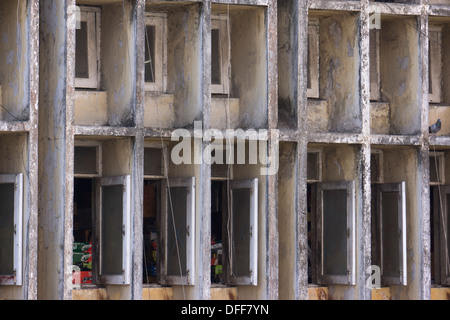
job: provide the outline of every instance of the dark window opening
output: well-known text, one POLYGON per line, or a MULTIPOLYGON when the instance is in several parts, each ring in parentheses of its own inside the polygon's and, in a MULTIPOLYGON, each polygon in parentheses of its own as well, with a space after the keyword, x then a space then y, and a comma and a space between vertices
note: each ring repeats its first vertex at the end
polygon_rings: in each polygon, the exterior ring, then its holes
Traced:
POLYGON ((0 186, 0 275, 9 275, 14 273, 14 234, 14 183, 2 184, 0 186))
POLYGON ((154 25, 147 25, 146 28, 146 34, 145 57, 145 82, 155 82, 155 34, 156 30, 154 25))
POLYGON ((212 181, 211 186, 211 283, 215 284, 219 284, 224 282, 222 269, 224 256, 223 253, 223 230, 224 222, 223 220, 226 215, 227 205, 227 181, 212 181))
POLYGON ((313 189, 314 186, 308 182, 307 187, 307 231, 308 253, 308 283, 311 284, 313 283, 312 260, 312 219, 313 211, 315 200, 313 189))
POLYGON ((73 283, 76 284, 87 284, 92 283, 92 238, 94 206, 93 185, 94 181, 90 178, 74 178, 74 193, 73 226, 74 243, 73 248, 73 263, 75 272, 79 272, 79 278, 75 273, 73 283))
POLYGON ((89 73, 88 50, 88 36, 87 21, 80 21, 80 29, 76 29, 76 41, 75 70, 75 78, 89 78, 89 73))
POLYGON ((221 83, 221 55, 222 57, 220 50, 221 49, 220 42, 220 30, 218 29, 212 29, 211 32, 211 60, 212 58, 211 65, 211 83, 214 85, 220 85, 221 83))
POLYGON ((144 284, 153 284, 157 282, 158 249, 158 219, 160 207, 160 182, 155 180, 144 180, 144 196, 143 231, 144 253, 143 262, 144 260, 144 267, 143 278, 144 284))

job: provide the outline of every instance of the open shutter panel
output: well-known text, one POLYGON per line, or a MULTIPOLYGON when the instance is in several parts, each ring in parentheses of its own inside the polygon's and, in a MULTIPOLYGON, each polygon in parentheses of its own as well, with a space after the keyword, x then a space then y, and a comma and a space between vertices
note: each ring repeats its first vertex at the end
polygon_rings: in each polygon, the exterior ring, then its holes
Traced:
POLYGON ((99 250, 99 275, 101 284, 131 284, 131 211, 130 207, 131 203, 131 177, 127 174, 126 176, 110 177, 106 177, 99 179, 99 208, 98 212, 99 216, 98 230, 100 243, 99 250))
POLYGON ((257 275, 258 248, 257 244, 258 238, 258 178, 250 180, 239 180, 231 181, 231 221, 228 242, 228 255, 230 256, 227 273, 227 282, 232 285, 257 285, 257 275))
POLYGON ((441 194, 443 206, 443 210, 438 213, 438 221, 440 221, 439 235, 440 249, 440 269, 441 285, 450 285, 450 235, 449 229, 450 225, 450 186, 446 185, 441 188, 441 194))
POLYGON ((22 285, 22 250, 23 194, 23 173, 18 174, 10 174, 0 175, 0 278, 3 285, 22 285))
POLYGON ((333 182, 319 183, 317 187, 317 207, 318 211, 317 220, 317 246, 318 250, 316 259, 318 271, 318 284, 345 284, 354 285, 356 280, 355 269, 356 262, 355 257, 356 246, 355 241, 355 181, 345 181, 343 182, 333 182))
POLYGON ((378 218, 379 240, 381 271, 381 280, 383 285, 396 284, 406 285, 407 279, 406 244, 406 209, 405 186, 405 182, 399 183, 391 183, 381 184, 377 186, 377 190, 378 208, 377 212, 378 218))
POLYGON ((160 260, 160 283, 168 285, 195 285, 193 273, 195 269, 195 177, 181 178, 165 180, 162 181, 162 211, 163 213, 161 221, 161 244, 163 248, 162 257, 160 260))

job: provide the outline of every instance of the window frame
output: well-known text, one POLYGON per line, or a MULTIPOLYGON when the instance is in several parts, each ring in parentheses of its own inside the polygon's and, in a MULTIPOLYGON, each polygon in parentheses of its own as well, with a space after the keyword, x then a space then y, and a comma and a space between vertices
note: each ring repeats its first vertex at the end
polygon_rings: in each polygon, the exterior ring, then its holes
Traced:
POLYGON ((307 179, 307 183, 321 182, 322 181, 322 177, 323 159, 323 149, 321 148, 313 148, 309 149, 308 147, 307 153, 316 153, 318 154, 317 159, 317 165, 316 163, 318 175, 317 179, 308 179, 308 176, 307 179))
MULTIPOLYGON (((224 181, 229 179, 233 180, 233 170, 234 166, 235 150, 234 151, 235 146, 234 144, 230 144, 226 141, 223 145, 214 144, 214 150, 221 150, 223 157, 223 164, 214 163, 216 162, 210 164, 211 168, 211 181, 224 181), (219 168, 216 166, 228 166, 227 171, 229 168, 229 178, 227 175, 215 174, 217 173, 215 168, 219 168), (230 158, 227 158, 227 153, 229 153, 230 158), (231 163, 227 163, 229 159, 231 163)), ((211 144, 212 149, 213 144, 211 144)))
MULTIPOLYGON (((146 175, 144 171, 144 179, 162 179, 168 177, 169 158, 168 157, 168 147, 167 143, 145 142, 144 145, 144 150, 148 148, 159 149, 161 149, 161 163, 163 167, 163 173, 160 175, 146 175)), ((145 157, 144 159, 144 164, 145 162, 145 157)), ((144 154, 145 156, 145 151, 144 154)))
POLYGON ((446 253, 450 254, 448 245, 445 241, 450 235, 448 228, 445 233, 444 226, 449 226, 448 222, 449 216, 450 205, 447 200, 447 196, 445 196, 450 194, 450 185, 444 185, 446 186, 441 186, 441 188, 443 199, 443 215, 441 215, 441 212, 438 207, 438 211, 434 216, 438 215, 436 223, 439 225, 439 240, 438 244, 439 252, 439 256, 438 260, 436 264, 439 266, 438 283, 441 285, 450 285, 450 263, 447 259, 446 253), (441 221, 443 217, 444 221, 441 221))
POLYGON ((79 14, 80 22, 87 22, 87 44, 88 62, 89 78, 76 78, 75 74, 75 88, 80 89, 94 89, 99 90, 100 84, 100 48, 101 16, 100 18, 101 10, 97 7, 80 6, 79 14))
MULTIPOLYGON (((234 257, 232 257, 230 264, 229 247, 232 240, 228 237, 233 235, 233 230, 230 230, 229 234, 224 235, 226 240, 226 245, 223 249, 226 258, 225 261, 226 266, 224 269, 225 274, 224 277, 226 285, 250 285, 254 286, 258 285, 258 178, 252 178, 254 179, 242 180, 236 180, 230 181, 231 197, 231 207, 233 203, 232 196, 233 198, 233 189, 241 189, 246 188, 250 189, 250 200, 249 224, 250 229, 249 252, 249 266, 250 274, 246 276, 232 276, 232 273, 234 257)), ((230 212, 232 213, 230 226, 233 226, 234 211, 232 206, 230 212)))
POLYGON ((370 62, 370 101, 380 101, 380 81, 381 77, 380 62, 380 29, 370 29, 370 35, 369 46, 370 54, 369 52, 370 62))
POLYGON ((24 198, 23 173, 16 174, 0 174, 0 184, 14 184, 14 213, 13 258, 13 274, 4 275, 0 275, 1 281, 1 285, 22 285, 23 271, 22 273, 23 263, 22 253, 23 249, 23 204, 24 198))
POLYGON ((90 173, 86 174, 76 173, 74 167, 74 178, 92 178, 101 177, 102 173, 102 147, 101 143, 97 141, 79 140, 75 140, 74 145, 74 154, 75 152, 75 148, 78 147, 95 147, 96 149, 96 169, 97 173, 90 173))
POLYGON ((430 85, 430 81, 431 79, 431 87, 428 91, 432 91, 428 93, 428 97, 429 103, 441 103, 442 101, 442 40, 442 26, 436 25, 429 25, 428 31, 429 33, 429 57, 430 55, 429 64, 429 77, 431 77, 429 80, 429 87, 430 85), (436 32, 437 36, 437 39, 432 39, 432 35, 431 32, 436 32))
POLYGON ((161 225, 159 241, 161 248, 161 253, 159 261, 159 265, 158 282, 164 285, 195 285, 195 279, 194 275, 195 271, 195 235, 196 231, 195 224, 195 195, 196 191, 195 184, 195 177, 190 177, 186 178, 170 178, 169 181, 165 179, 161 181, 161 225), (169 224, 167 219, 171 219, 168 204, 171 200, 168 196, 169 192, 169 187, 187 187, 186 210, 186 224, 187 228, 186 233, 186 274, 177 276, 173 275, 168 275, 167 267, 168 241, 167 242, 169 224))
MULTIPOLYGON (((228 17, 223 15, 213 14, 211 17, 211 32, 214 28, 219 30, 219 50, 222 55, 220 57, 221 64, 219 66, 221 70, 221 84, 211 84, 211 94, 229 94, 230 90, 231 62, 230 51, 231 45, 229 41, 228 36, 229 21, 228 17)), ((212 63, 211 66, 212 69, 212 63)))
MULTIPOLYGON (((429 184, 432 185, 444 185, 445 183, 445 152, 443 151, 431 151, 429 152, 430 162, 430 166, 435 166, 436 162, 431 160, 431 157, 435 157, 437 159, 437 163, 438 165, 436 169, 439 176, 440 181, 431 181, 431 175, 430 178, 429 184)), ((431 173, 431 168, 430 171, 431 173)))
POLYGON ((308 21, 308 30, 307 45, 309 49, 309 54, 311 55, 311 59, 307 58, 306 61, 307 65, 306 66, 307 71, 311 80, 311 87, 307 89, 307 98, 319 98, 319 74, 320 70, 319 51, 319 20, 311 17, 308 21), (311 63, 311 68, 308 64, 309 60, 311 63))
POLYGON ((378 157, 378 167, 377 169, 378 173, 378 177, 373 177, 371 169, 371 183, 382 183, 384 180, 384 170, 383 172, 384 164, 384 154, 383 150, 379 149, 372 149, 371 152, 371 157, 375 157, 374 156, 378 157))
POLYGON ((144 52, 147 50, 147 26, 154 26, 155 28, 155 68, 153 77, 155 81, 153 82, 145 82, 145 92, 166 92, 167 84, 167 14, 165 13, 145 12, 145 20, 144 43, 145 43, 144 52))
POLYGON ((315 238, 317 252, 315 254, 316 258, 315 263, 316 271, 315 271, 318 284, 333 284, 356 285, 356 228, 355 187, 355 181, 338 181, 336 182, 323 182, 317 183, 317 215, 315 220, 316 226, 315 226, 317 234, 315 238), (323 192, 327 190, 347 190, 347 210, 346 214, 347 236, 347 275, 324 274, 323 255, 323 192))
POLYGON ((382 183, 376 185, 377 208, 376 212, 377 218, 377 243, 379 254, 377 263, 379 263, 381 272, 381 285, 407 285, 407 248, 406 235, 407 231, 406 226, 406 185, 404 181, 397 183, 382 183), (398 277, 392 276, 387 276, 383 274, 384 267, 383 250, 384 252, 383 241, 383 218, 382 209, 383 211, 382 200, 383 194, 388 192, 390 193, 394 192, 398 193, 398 215, 399 259, 398 263, 399 275, 398 277))
POLYGON ((98 271, 95 273, 96 283, 105 284, 127 285, 131 284, 131 221, 131 175, 124 175, 122 176, 115 176, 98 178, 97 182, 97 213, 96 211, 97 223, 95 224, 96 236, 97 241, 96 241, 98 264, 95 269, 98 271), (112 186, 115 185, 123 185, 123 191, 122 240, 122 273, 120 274, 109 275, 102 274, 102 187, 107 186, 112 186))

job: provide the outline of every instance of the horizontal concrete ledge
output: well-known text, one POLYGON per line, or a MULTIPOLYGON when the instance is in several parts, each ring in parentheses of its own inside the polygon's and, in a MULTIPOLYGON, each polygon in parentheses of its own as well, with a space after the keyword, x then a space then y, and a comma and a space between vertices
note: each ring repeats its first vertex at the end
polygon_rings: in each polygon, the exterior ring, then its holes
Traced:
POLYGON ((393 15, 393 14, 400 15, 414 15, 418 16, 421 15, 422 6, 418 4, 404 3, 406 4, 398 3, 391 3, 369 2, 369 13, 377 12, 382 14, 386 14, 393 15))
MULTIPOLYGON (((174 292, 172 287, 162 287, 157 285, 151 286, 144 286, 142 294, 142 300, 174 300, 174 292)), ((109 300, 110 298, 107 294, 107 290, 104 288, 83 288, 81 289, 76 289, 72 290, 72 300, 109 300)), ((219 286, 217 287, 211 287, 211 300, 237 300, 237 287, 232 287, 219 286)))
POLYGON ((390 287, 382 287, 380 288, 375 288, 371 290, 371 300, 391 300, 391 296, 390 287))
POLYGON ((295 142, 299 141, 302 137, 302 136, 306 136, 306 133, 301 130, 291 129, 279 129, 279 141, 291 142, 295 142))
POLYGON ((214 0, 214 4, 222 4, 239 5, 243 5, 262 6, 269 6, 269 5, 271 1, 269 0, 214 0))
POLYGON ((416 135, 410 135, 412 136, 406 135, 371 135, 370 138, 370 143, 372 144, 387 145, 409 145, 416 146, 420 145, 420 136, 416 135))
POLYGON ((448 146, 450 143, 450 136, 434 136, 430 135, 429 139, 429 143, 432 147, 433 145, 437 146, 448 146))
POLYGON ((326 287, 308 287, 308 300, 328 300, 329 298, 328 292, 328 288, 326 287))
POLYGON ((432 287, 431 290, 431 300, 450 300, 450 288, 446 287, 432 287))
POLYGON ((235 287, 231 287, 219 286, 217 287, 211 287, 211 300, 237 300, 237 288, 235 287))
POLYGON ((144 287, 143 290, 142 296, 142 300, 174 300, 174 294, 173 289, 174 288, 170 287, 150 286, 152 287, 144 287))
POLYGON ((450 16, 450 5, 430 5, 428 10, 428 14, 431 16, 450 16))
POLYGON ((84 289, 76 289, 72 290, 72 300, 108 300, 107 296, 106 289, 102 288, 92 288, 86 289, 82 288, 84 289))
POLYGON ((74 135, 99 136, 110 136, 114 137, 121 136, 125 136, 129 137, 131 136, 135 136, 137 132, 137 129, 133 127, 122 127, 100 126, 88 126, 74 125, 74 135))
POLYGON ((0 120, 0 132, 27 132, 31 130, 31 125, 30 121, 6 121, 0 120))
POLYGON ((354 1, 350 0, 346 1, 334 0, 335 1, 323 0, 314 0, 316 1, 311 1, 309 4, 309 9, 314 10, 314 9, 321 10, 344 11, 360 11, 361 9, 361 2, 359 1, 354 1))
POLYGON ((309 132, 307 138, 308 142, 313 143, 335 143, 340 144, 338 143, 353 144, 363 144, 363 135, 356 133, 344 133, 322 132, 309 132))
MULTIPOLYGON (((147 138, 170 138, 172 134, 175 129, 160 129, 146 128, 142 131, 144 132, 144 137, 147 138)), ((193 132, 191 129, 190 132, 191 130, 193 134, 193 132)))

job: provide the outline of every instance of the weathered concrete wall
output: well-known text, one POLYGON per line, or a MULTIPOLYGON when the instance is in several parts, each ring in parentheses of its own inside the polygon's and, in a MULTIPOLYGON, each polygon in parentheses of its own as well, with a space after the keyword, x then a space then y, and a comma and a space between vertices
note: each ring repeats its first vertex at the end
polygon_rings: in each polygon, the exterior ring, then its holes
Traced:
POLYGON ((29 84, 30 70, 29 47, 29 40, 31 35, 29 21, 30 3, 22 1, 0 1, 0 62, 0 84, 3 88, 3 98, 2 102, 8 110, 13 116, 4 111, 0 113, 0 120, 17 120, 16 118, 24 121, 29 119, 30 95, 29 84))
POLYGON ((174 109, 174 94, 165 94, 146 92, 145 97, 144 125, 146 127, 159 128, 163 128, 168 129, 174 127, 175 110, 174 109))
POLYGON ((126 2, 102 6, 101 17, 101 90, 107 91, 108 113, 108 124, 111 126, 134 126, 135 105, 136 69, 136 40, 135 27, 136 19, 134 14, 133 3, 129 1, 124 1, 126 2))
POLYGON ((390 130, 390 107, 388 103, 380 102, 370 102, 371 114, 371 125, 370 129, 371 134, 389 134, 390 130))
POLYGON ((409 17, 403 17, 401 18, 384 18, 381 20, 382 26, 380 33, 380 46, 381 92, 382 100, 390 102, 390 134, 417 134, 420 130, 420 110, 419 103, 421 100, 421 88, 419 80, 419 36, 417 31, 409 25, 417 27, 417 22, 415 18, 409 17))
POLYGON ((95 91, 75 90, 75 99, 74 122, 77 125, 106 126, 108 122, 107 101, 107 93, 104 91, 95 91))
POLYGON ((131 156, 133 148, 132 138, 122 137, 117 138, 109 139, 102 141, 102 176, 104 177, 111 176, 128 175, 132 174, 132 158, 131 156))
POLYGON ((211 99, 211 128, 216 129, 224 130, 228 128, 239 129, 240 107, 240 103, 239 99, 233 98, 215 98, 217 97, 211 99))
MULTIPOLYGON (((450 50, 450 22, 448 18, 443 25, 442 36, 442 43, 441 41, 442 47, 442 78, 443 76, 442 89, 443 101, 445 105, 450 105, 450 50)), ((443 21, 438 21, 441 23, 443 21)))
POLYGON ((450 106, 448 105, 434 105, 430 104, 429 107, 429 124, 430 126, 434 124, 439 119, 441 119, 442 127, 442 129, 435 135, 438 136, 446 136, 450 135, 450 127, 446 125, 446 124, 450 123, 450 106))
POLYGON ((327 100, 329 122, 328 129, 333 132, 360 132, 362 124, 360 102, 360 88, 359 84, 360 80, 360 72, 359 25, 359 18, 358 14, 342 13, 331 15, 321 17, 319 21, 320 36, 319 37, 319 49, 320 71, 319 75, 320 99, 327 100))
POLYGON ((171 12, 168 16, 168 37, 169 41, 168 46, 168 92, 174 93, 174 106, 175 116, 174 127, 180 127, 191 126, 195 120, 201 120, 202 104, 202 84, 201 80, 202 70, 201 56, 202 46, 202 35, 200 19, 200 6, 197 4, 171 12))
POLYGON ((297 123, 297 66, 299 58, 297 54, 298 40, 298 27, 297 22, 298 12, 297 1, 289 1, 283 0, 277 2, 278 16, 278 27, 277 32, 278 40, 278 107, 279 127, 296 127, 297 123))
MULTIPOLYGON (((234 8, 230 7, 231 67, 231 96, 240 99, 240 128, 255 128, 255 129, 267 127, 268 119, 268 114, 267 61, 266 36, 267 38, 266 12, 264 8, 248 8, 242 9, 238 7, 234 8)), ((221 9, 225 9, 224 4, 221 9)))
POLYGON ((296 146, 292 143, 282 143, 280 146, 280 169, 278 173, 278 207, 279 243, 279 299, 285 300, 288 299, 296 299, 298 288, 298 281, 296 274, 298 260, 297 243, 297 222, 296 217, 298 213, 296 198, 297 190, 296 184, 297 180, 296 146))

